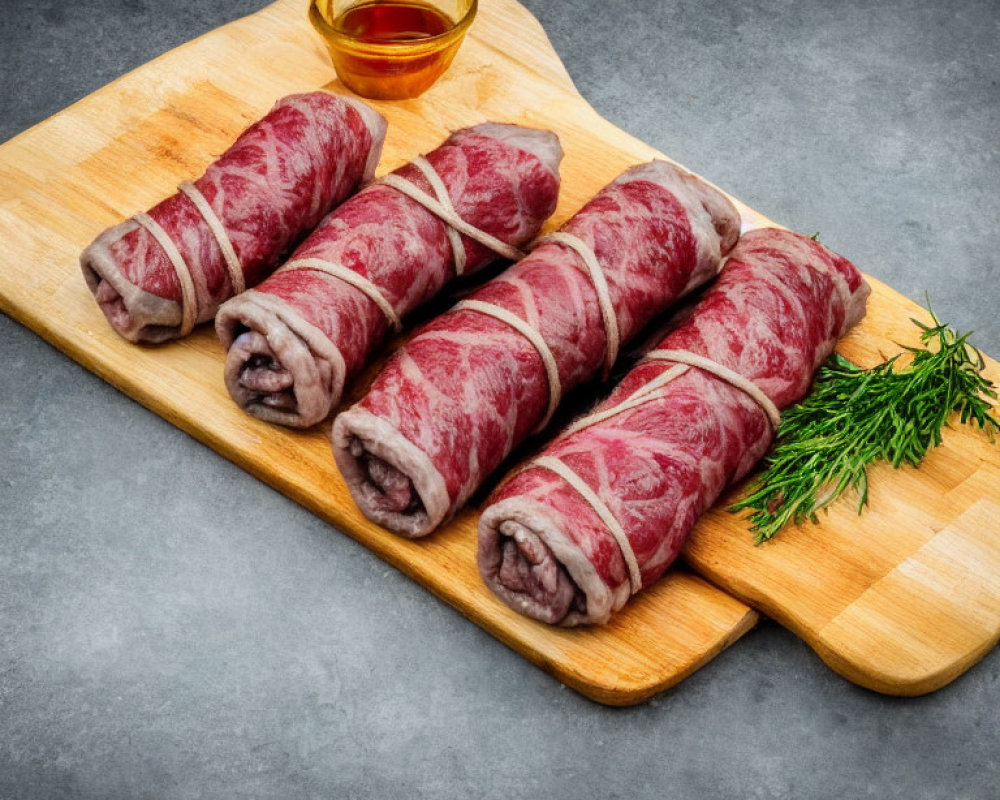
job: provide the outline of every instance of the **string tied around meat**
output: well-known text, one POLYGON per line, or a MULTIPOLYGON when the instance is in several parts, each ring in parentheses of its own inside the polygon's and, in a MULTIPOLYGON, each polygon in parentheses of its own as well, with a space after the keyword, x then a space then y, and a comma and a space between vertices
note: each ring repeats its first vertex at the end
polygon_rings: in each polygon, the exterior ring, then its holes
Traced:
POLYGON ((696 368, 712 374, 745 393, 758 404, 766 415, 773 429, 777 431, 781 421, 780 411, 767 395, 756 383, 737 372, 712 359, 689 351, 669 349, 656 349, 646 354, 643 361, 667 361, 696 368))
POLYGON ((575 235, 565 231, 556 231, 538 239, 534 246, 547 242, 554 242, 570 248, 578 254, 586 267, 586 271, 596 292, 606 337, 605 360, 601 380, 607 380, 617 359, 621 343, 620 331, 616 312, 610 296, 610 292, 606 277, 593 249, 585 242, 575 235))
MULTIPOLYGON (((178 247, 165 229, 148 214, 141 212, 133 215, 132 219, 149 233, 159 245, 172 265, 181 290, 181 321, 178 334, 183 337, 192 331, 199 318, 199 291, 193 273, 178 247)), ((225 227, 200 190, 192 183, 185 181, 178 186, 178 190, 188 198, 208 226, 221 252, 229 276, 233 297, 246 289, 243 269, 225 227)))
POLYGON ((285 263, 275 274, 298 270, 309 270, 321 272, 343 281, 361 292, 373 302, 384 315, 392 328, 397 332, 402 329, 402 322, 392 304, 375 283, 359 273, 340 264, 320 258, 309 257, 291 260, 285 263))
POLYGON ((188 197, 197 209, 210 229, 219 247, 224 259, 230 279, 233 297, 246 290, 243 267, 235 251, 227 231, 207 200, 202 193, 193 183, 185 181, 179 184, 178 189, 188 197))
MULTIPOLYGON (((514 260, 522 257, 524 253, 466 222, 457 214, 446 186, 440 176, 426 158, 419 156, 411 162, 424 176, 437 197, 432 197, 408 180, 394 173, 384 176, 380 182, 399 191, 437 216, 446 224, 445 230, 451 247, 457 276, 463 274, 466 266, 466 252, 461 240, 462 233, 506 257, 514 260)), ((362 292, 378 307, 394 330, 402 330, 402 322, 392 303, 375 283, 359 273, 340 264, 324 259, 310 257, 288 261, 277 272, 306 269, 322 272, 341 280, 362 292)))
POLYGON ((536 429, 536 433, 545 428, 552 417, 561 399, 561 385, 557 363, 551 350, 540 332, 523 319, 506 309, 491 303, 470 299, 466 299, 453 306, 454 311, 468 310, 489 316, 506 324, 526 338, 534 347, 542 360, 546 373, 549 391, 548 406, 544 417, 536 429))
POLYGON ((615 539, 621 552, 628 571, 631 593, 636 594, 642 587, 641 573, 637 558, 625 531, 608 507, 583 479, 560 459, 550 456, 542 456, 530 462, 525 468, 542 468, 553 472, 564 480, 591 506, 615 539))
MULTIPOLYGON (((547 241, 567 246, 580 256, 597 294, 606 335, 605 363, 603 378, 607 378, 613 365, 617 358, 620 346, 620 333, 616 314, 605 275, 591 247, 574 234, 558 230, 535 241, 532 249, 547 241)), ((471 310, 490 316, 507 324, 529 340, 540 356, 545 369, 548 385, 548 404, 545 415, 534 431, 539 432, 548 425, 562 398, 562 391, 557 362, 550 348, 540 332, 523 319, 503 308, 490 303, 474 300, 466 300, 456 305, 454 310, 471 310)))
POLYGON ((167 256, 174 270, 181 289, 181 313, 182 317, 179 329, 179 335, 183 337, 187 335, 192 331, 197 320, 197 292, 189 266, 173 241, 164 229, 151 217, 145 213, 141 212, 133 215, 132 219, 148 232, 149 232, 167 256))
MULTIPOLYGON (((408 180, 394 173, 384 176, 380 182, 397 190, 424 207, 443 221, 452 251, 457 276, 463 274, 466 264, 466 255, 460 231, 493 250, 509 258, 516 259, 524 255, 521 251, 472 226, 460 217, 455 209, 443 180, 426 158, 419 156, 412 163, 425 177, 437 197, 432 197, 408 180)), ((380 309, 395 331, 402 330, 402 322, 393 305, 376 284, 360 274, 339 264, 318 258, 304 258, 290 261, 281 267, 278 272, 300 269, 310 269, 328 274, 349 284, 363 293, 380 309)))
POLYGON ((391 173, 382 177, 379 182, 400 192, 420 205, 446 223, 446 230, 453 253, 456 276, 464 274, 466 263, 465 249, 461 241, 461 235, 465 235, 501 256, 513 261, 523 258, 526 254, 521 250, 474 226, 466 221, 457 213, 444 183, 429 161, 422 156, 418 156, 412 163, 425 177, 435 193, 436 197, 431 196, 410 181, 395 173, 391 173))
POLYGON ((619 414, 662 396, 662 388, 694 367, 714 375, 745 393, 758 404, 767 417, 772 427, 776 432, 780 424, 780 412, 764 391, 752 381, 739 373, 713 360, 689 351, 668 349, 656 349, 647 353, 640 363, 655 361, 673 361, 675 365, 640 387, 618 404, 581 417, 565 429, 560 436, 566 436, 606 420, 619 414))
MULTIPOLYGON (((658 349, 647 353, 643 361, 673 361, 673 366, 642 386, 616 405, 580 418, 561 434, 562 438, 662 396, 663 388, 692 368, 701 369, 714 375, 750 396, 763 410, 775 431, 780 423, 780 412, 763 390, 747 378, 715 361, 689 351, 665 349, 658 349)), ((523 469, 539 468, 546 469, 558 475, 586 502, 591 506, 616 541, 628 570, 632 595, 641 590, 641 574, 637 558, 625 531, 609 507, 589 485, 563 461, 553 456, 542 456, 527 463, 523 469)))

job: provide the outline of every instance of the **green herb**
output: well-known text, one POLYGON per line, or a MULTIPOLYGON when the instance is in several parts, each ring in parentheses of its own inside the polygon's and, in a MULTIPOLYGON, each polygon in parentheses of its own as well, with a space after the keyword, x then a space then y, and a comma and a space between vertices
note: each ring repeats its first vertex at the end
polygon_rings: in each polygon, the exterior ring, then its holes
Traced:
POLYGON ((849 489, 859 493, 858 514, 868 502, 867 466, 878 460, 887 461, 897 468, 906 463, 917 467, 929 449, 941 443, 941 431, 954 411, 958 413, 962 423, 973 423, 992 437, 1000 426, 988 398, 997 398, 992 382, 981 375, 984 365, 982 354, 967 342, 969 334, 960 336, 931 313, 933 327, 912 319, 921 329, 922 348, 904 348, 914 355, 910 366, 897 370, 896 363, 902 353, 867 371, 836 354, 818 370, 813 390, 801 403, 784 411, 775 444, 765 462, 765 468, 751 486, 747 495, 731 507, 730 511, 753 510, 749 517, 756 545, 773 537, 789 522, 817 521, 817 513, 849 489))

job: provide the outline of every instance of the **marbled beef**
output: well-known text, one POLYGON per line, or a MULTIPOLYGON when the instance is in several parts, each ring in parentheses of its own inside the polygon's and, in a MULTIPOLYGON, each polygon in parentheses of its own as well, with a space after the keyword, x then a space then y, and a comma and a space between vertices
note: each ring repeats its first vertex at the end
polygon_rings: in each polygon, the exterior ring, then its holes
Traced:
POLYGON ((248 412, 263 419, 295 427, 310 426, 326 418, 339 401, 346 380, 357 372, 386 333, 414 308, 438 294, 457 273, 472 273, 496 259, 498 253, 469 236, 458 234, 452 226, 399 189, 415 189, 433 199, 438 187, 459 222, 497 239, 497 245, 519 246, 532 238, 557 205, 561 150, 554 133, 508 124, 486 123, 456 132, 426 157, 395 171, 391 179, 404 182, 387 186, 383 178, 334 210, 298 248, 287 264, 256 288, 226 303, 217 316, 217 331, 228 352, 224 375, 232 398, 248 412))
POLYGON ((384 143, 386 121, 361 101, 321 92, 283 97, 265 117, 247 129, 198 181, 181 183, 179 191, 151 209, 105 231, 82 253, 81 264, 87 284, 114 329, 131 341, 154 343, 184 336, 198 323, 213 318, 221 302, 266 278, 299 240, 315 226, 330 209, 372 178, 384 143))
POLYGON ((863 317, 869 289, 858 270, 848 261, 806 237, 774 228, 744 233, 719 278, 691 315, 625 377, 608 399, 552 443, 493 494, 480 519, 478 563, 488 587, 516 611, 546 622, 564 624, 603 623, 636 592, 657 580, 677 556, 699 516, 712 505, 726 487, 746 474, 767 451, 775 427, 766 410, 788 406, 806 394, 816 367, 831 354, 838 339, 863 317), (750 383, 745 390, 705 369, 678 362, 703 359, 712 369, 735 373, 729 380, 750 383), (747 391, 764 393, 757 401, 747 391))
POLYGON ((336 418, 332 435, 336 460, 361 510, 373 521, 410 537, 425 535, 451 516, 518 443, 546 423, 563 392, 608 370, 619 345, 634 336, 650 319, 686 293, 716 275, 722 259, 738 238, 739 216, 732 204, 717 190, 668 163, 659 161, 631 168, 589 201, 559 232, 556 239, 543 239, 531 254, 427 326, 393 356, 360 402, 336 418))

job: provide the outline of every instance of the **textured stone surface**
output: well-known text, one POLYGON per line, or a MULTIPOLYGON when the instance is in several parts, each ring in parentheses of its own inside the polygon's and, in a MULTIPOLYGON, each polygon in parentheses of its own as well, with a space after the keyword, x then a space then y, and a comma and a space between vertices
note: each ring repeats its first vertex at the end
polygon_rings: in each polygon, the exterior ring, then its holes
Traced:
MULTIPOLYGON (((995 651, 954 684, 928 697, 902 700, 877 696, 839 679, 793 636, 768 622, 676 689, 638 708, 617 710, 595 706, 557 683, 357 545, 99 380, 6 317, 0 318, 0 669, 0 797, 5 798, 631 798, 992 798, 1000 768, 1000 652, 995 651)), ((529 0, 581 91, 600 113, 785 225, 811 233, 912 298, 928 292, 937 311, 994 355, 1000 355, 997 225, 1000 221, 1000 91, 997 87, 1000 13, 995 2, 832 3, 776 0, 641 3, 529 0)), ((264 3, 199 0, 90 0, 76 4, 5 0, 0 21, 0 140, 6 139, 141 63, 264 3)))

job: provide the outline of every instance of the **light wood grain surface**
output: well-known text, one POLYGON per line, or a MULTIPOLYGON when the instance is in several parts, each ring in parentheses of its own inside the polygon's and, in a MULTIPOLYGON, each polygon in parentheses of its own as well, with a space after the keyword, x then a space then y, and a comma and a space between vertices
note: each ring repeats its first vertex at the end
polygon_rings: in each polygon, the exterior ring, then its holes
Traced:
MULTIPOLYGON (((598 701, 617 704, 635 703, 680 681, 752 627, 757 616, 748 607, 689 572, 677 570, 638 599, 607 628, 563 631, 520 618, 483 589, 474 567, 474 511, 468 511, 429 540, 407 543, 360 518, 332 464, 325 429, 302 434, 268 426, 237 411, 222 386, 223 353, 210 329, 161 348, 133 347, 111 331, 87 291, 76 263, 79 252, 100 230, 172 193, 177 181, 196 176, 246 126, 284 94, 322 87, 343 92, 298 0, 285 0, 170 52, 0 147, 0 225, 6 245, 0 277, 0 307, 123 391, 351 535, 561 680, 598 701)), ((764 548, 753 548, 742 521, 718 510, 700 524, 687 555, 693 569, 800 633, 841 675, 881 691, 906 694, 929 691, 954 678, 992 647, 1000 634, 1000 561, 995 498, 1000 488, 998 448, 968 431, 956 430, 920 471, 880 471, 874 476, 873 511, 858 519, 847 505, 835 510, 821 527, 790 531, 764 548)), ((580 98, 537 22, 513 0, 487 0, 453 67, 436 87, 418 100, 376 105, 391 121, 380 174, 433 147, 452 129, 491 119, 552 128, 566 149, 560 205, 548 227, 558 224, 626 166, 662 155, 603 120, 580 98)), ((851 359, 870 364, 915 334, 908 320, 916 305, 876 281, 869 317, 841 349, 851 359)), ((766 224, 768 220, 736 201, 748 225, 766 224)))
MULTIPOLYGON (((943 433, 943 445, 931 451, 918 469, 880 464, 870 470, 870 507, 859 517, 855 498, 847 497, 820 516, 820 523, 788 528, 771 541, 755 548, 747 535, 734 535, 734 517, 722 510, 740 491, 733 490, 701 521, 685 551, 688 563, 698 572, 802 636, 832 668, 854 682, 880 692, 902 695, 922 694, 944 686, 983 657, 1000 640, 1000 447, 985 435, 957 422, 943 433)), ((927 313, 880 282, 869 278, 873 285, 868 314, 860 329, 844 341, 838 351, 856 363, 870 366, 899 351, 899 344, 917 346, 920 332, 909 320, 911 316, 930 321, 927 313)), ((997 362, 988 359, 986 374, 997 384, 1000 380, 997 362)))

